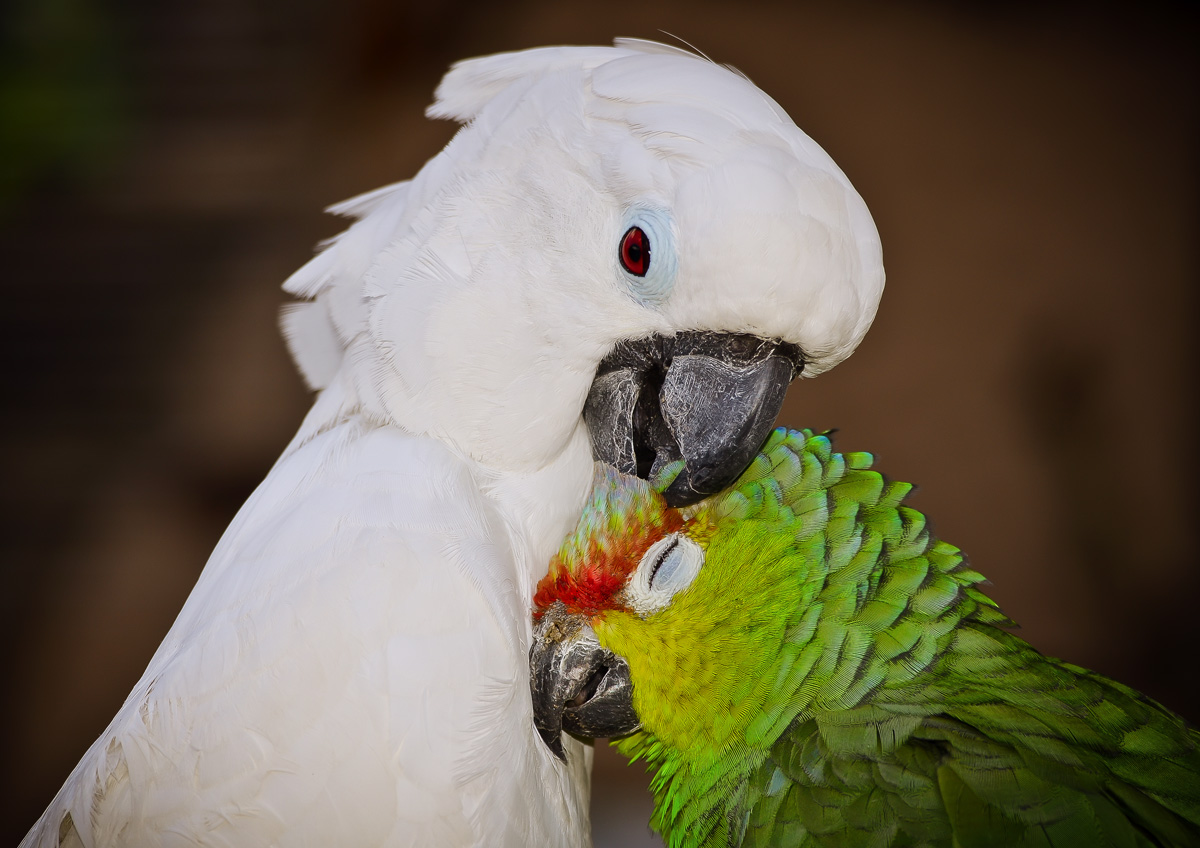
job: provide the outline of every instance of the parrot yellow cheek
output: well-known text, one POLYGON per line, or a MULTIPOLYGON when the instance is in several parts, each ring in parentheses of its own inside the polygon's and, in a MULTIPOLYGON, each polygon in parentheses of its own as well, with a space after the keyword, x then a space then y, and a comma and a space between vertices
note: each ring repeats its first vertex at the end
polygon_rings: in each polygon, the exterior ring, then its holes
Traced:
MULTIPOLYGON (((757 538, 763 568, 727 569, 721 557, 711 557, 693 585, 659 613, 643 618, 632 612, 610 611, 592 621, 600 644, 624 658, 631 668, 634 707, 644 728, 668 746, 702 759, 745 745, 748 729, 772 690, 781 645, 785 639, 785 617, 777 614, 776 605, 799 603, 800 592, 795 580, 783 580, 779 567, 795 558, 787 542, 764 544, 757 538)), ((744 533, 752 535, 753 528, 741 524, 724 540, 730 551, 746 550, 737 537, 744 533)))

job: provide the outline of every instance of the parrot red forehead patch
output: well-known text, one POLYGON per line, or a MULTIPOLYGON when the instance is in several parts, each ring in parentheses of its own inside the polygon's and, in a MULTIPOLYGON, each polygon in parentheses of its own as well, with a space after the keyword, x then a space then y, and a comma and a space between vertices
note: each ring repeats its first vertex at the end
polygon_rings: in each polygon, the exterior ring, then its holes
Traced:
POLYGON ((535 617, 539 617, 555 601, 562 601, 569 612, 594 615, 604 610, 625 608, 618 598, 630 575, 636 568, 645 552, 660 538, 682 529, 684 522, 677 510, 669 510, 654 526, 637 528, 642 532, 631 532, 628 537, 621 539, 592 540, 581 558, 574 562, 564 562, 562 552, 552 560, 549 572, 539 583, 534 597, 535 617))
POLYGON ((538 584, 534 598, 534 614, 537 619, 556 601, 561 601, 571 613, 594 615, 604 610, 625 608, 618 597, 642 557, 654 542, 683 528, 684 520, 680 512, 667 506, 665 500, 644 481, 609 469, 597 471, 595 488, 577 526, 551 562, 549 572, 538 584))

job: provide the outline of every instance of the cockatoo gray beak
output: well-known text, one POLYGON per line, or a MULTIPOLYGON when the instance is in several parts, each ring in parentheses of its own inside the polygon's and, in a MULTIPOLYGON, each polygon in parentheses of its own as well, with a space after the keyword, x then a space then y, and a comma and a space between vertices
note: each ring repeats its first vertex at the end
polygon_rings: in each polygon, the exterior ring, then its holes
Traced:
POLYGON ((781 408, 788 384, 803 370, 804 359, 796 345, 743 334, 690 331, 668 337, 658 336, 621 343, 601 362, 583 410, 592 440, 594 458, 612 465, 622 472, 652 479, 665 465, 683 459, 683 469, 663 493, 671 507, 687 506, 725 488, 743 472, 767 437, 781 408))
POLYGON ((584 617, 568 613, 562 602, 556 602, 543 615, 535 630, 530 655, 531 689, 536 727, 544 742, 556 756, 565 761, 566 757, 562 741, 562 730, 590 739, 628 734, 638 729, 640 722, 633 709, 630 669, 622 658, 603 648, 584 617))

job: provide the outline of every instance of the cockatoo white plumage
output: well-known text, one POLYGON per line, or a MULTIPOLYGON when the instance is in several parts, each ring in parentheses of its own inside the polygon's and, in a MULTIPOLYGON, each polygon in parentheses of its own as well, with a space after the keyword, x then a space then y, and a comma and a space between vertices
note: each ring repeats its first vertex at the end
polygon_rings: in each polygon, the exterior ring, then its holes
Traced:
POLYGON ((562 762, 538 739, 528 693, 529 603, 534 582, 581 509, 592 478, 593 452, 632 470, 682 457, 680 501, 693 500, 737 475, 764 438, 790 378, 824 371, 854 351, 873 318, 883 283, 880 243, 866 207, 835 164, 772 100, 737 73, 683 51, 647 42, 620 41, 617 46, 544 48, 465 61, 447 73, 428 114, 466 122, 454 140, 414 177, 332 208, 358 220, 286 283, 286 290, 308 300, 285 315, 285 330, 302 372, 320 394, 296 437, 226 531, 171 630, 114 720, 86 754, 23 844, 105 846, 587 845, 589 759, 582 750, 562 762))

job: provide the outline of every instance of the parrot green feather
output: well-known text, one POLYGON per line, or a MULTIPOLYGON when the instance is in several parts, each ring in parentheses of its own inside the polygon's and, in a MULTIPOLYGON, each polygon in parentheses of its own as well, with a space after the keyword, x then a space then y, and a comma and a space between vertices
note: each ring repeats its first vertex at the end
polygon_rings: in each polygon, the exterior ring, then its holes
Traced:
MULTIPOLYGON (((779 429, 733 488, 682 511, 685 533, 704 549, 704 564, 692 583, 648 616, 617 602, 591 619, 600 644, 625 659, 631 670, 633 701, 642 729, 614 743, 621 752, 653 770, 654 826, 671 846, 819 846, 825 848, 904 846, 1055 846, 1200 846, 1200 734, 1156 702, 1102 675, 1044 656, 1005 629, 1013 624, 978 587, 983 580, 958 549, 933 537, 922 514, 902 502, 912 486, 885 480, 866 453, 835 453, 827 436, 779 429)), ((608 501, 604 521, 587 515, 560 555, 561 567, 571 570, 589 549, 617 546, 655 493, 643 484, 634 497, 608 501)))

